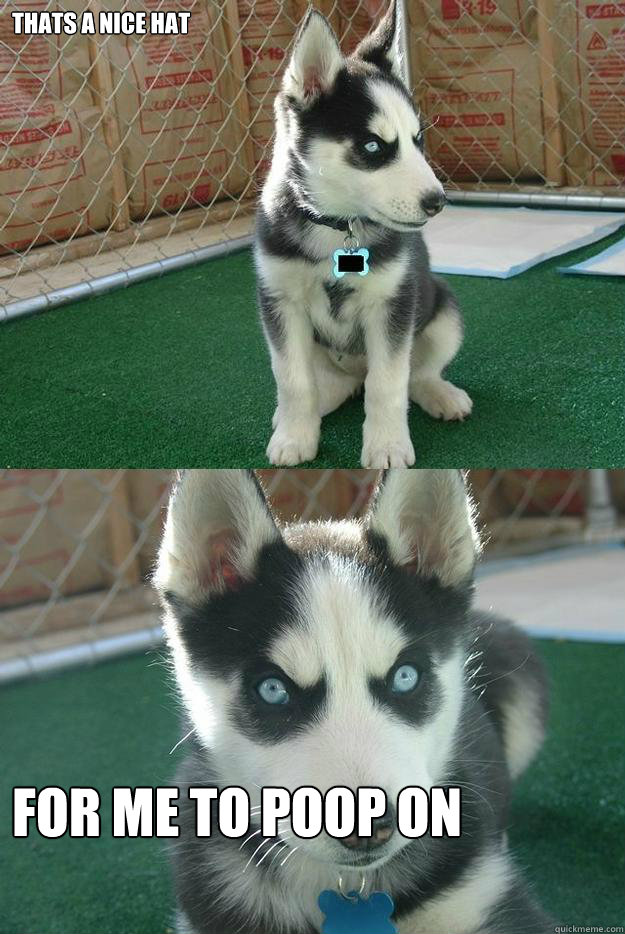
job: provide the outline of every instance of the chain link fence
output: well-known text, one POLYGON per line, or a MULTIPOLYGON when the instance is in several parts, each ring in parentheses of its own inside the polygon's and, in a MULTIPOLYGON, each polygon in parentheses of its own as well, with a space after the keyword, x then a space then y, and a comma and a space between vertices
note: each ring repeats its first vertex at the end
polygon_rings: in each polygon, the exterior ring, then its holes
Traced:
MULTIPOLYGON (((0 303, 4 319, 46 308, 185 265, 249 243, 255 201, 270 157, 274 98, 296 29, 308 0, 86 0, 5 0, 0 9, 0 303), (94 16, 135 11, 190 14, 187 35, 16 34, 12 13, 61 11, 94 16)), ((429 157, 453 198, 625 207, 625 4, 580 0, 406 0, 401 6, 407 77, 424 116, 429 157)), ((350 52, 384 10, 385 0, 317 0, 316 5, 333 24, 345 52, 350 52)))
MULTIPOLYGON (((0 473, 0 681, 126 652, 158 643, 161 636, 155 597, 147 583, 153 565, 172 473, 164 470, 10 470, 0 473)), ((480 517, 486 543, 486 559, 539 551, 569 544, 625 539, 625 471, 479 470, 470 472, 469 479, 480 508, 480 517)), ((377 475, 371 470, 260 470, 277 515, 284 521, 362 515, 377 475)))

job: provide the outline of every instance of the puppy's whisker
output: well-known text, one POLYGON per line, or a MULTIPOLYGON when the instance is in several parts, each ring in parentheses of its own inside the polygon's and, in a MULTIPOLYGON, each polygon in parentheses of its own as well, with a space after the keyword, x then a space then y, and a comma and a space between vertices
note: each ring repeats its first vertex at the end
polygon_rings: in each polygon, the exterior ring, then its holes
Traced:
POLYGON ((297 846, 293 848, 290 852, 280 864, 280 867, 283 867, 287 861, 287 860, 301 847, 297 846))
POLYGON ((256 865, 260 866, 265 859, 275 848, 275 847, 280 845, 283 841, 279 840, 271 846, 265 853, 261 858, 256 865))
POLYGON ((194 733, 194 729, 191 729, 188 733, 177 742, 172 748, 169 753, 170 756, 194 733))
POLYGON ((288 848, 288 843, 285 842, 281 844, 280 849, 278 849, 272 858, 269 865, 272 866, 274 862, 280 855, 280 854, 284 852, 285 851, 283 850, 288 848))
POLYGON ((269 843, 272 838, 267 838, 262 840, 247 862, 242 872, 245 873, 249 867, 252 862, 253 862, 256 855, 262 848, 264 846, 269 843))
POLYGON ((258 829, 248 836, 239 847, 239 850, 242 850, 246 843, 254 837, 261 833, 261 829, 258 829))

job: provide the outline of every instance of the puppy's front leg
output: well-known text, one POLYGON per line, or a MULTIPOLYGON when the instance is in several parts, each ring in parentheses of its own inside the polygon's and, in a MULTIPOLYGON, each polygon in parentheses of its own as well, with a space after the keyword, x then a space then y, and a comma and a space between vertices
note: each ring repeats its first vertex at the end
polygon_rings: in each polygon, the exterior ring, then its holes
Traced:
POLYGON ((277 405, 273 422, 274 431, 267 449, 267 456, 271 463, 277 466, 288 466, 314 459, 317 452, 320 430, 320 421, 318 394, 314 373, 313 359, 314 341, 312 324, 306 312, 282 301, 272 307, 272 323, 268 327, 267 316, 263 314, 265 329, 270 349, 272 366, 277 388, 277 405))
POLYGON ((388 317, 383 311, 369 316, 365 335, 368 371, 365 381, 365 418, 361 459, 362 466, 379 468, 414 465, 415 455, 409 433, 407 421, 411 342, 408 333, 394 338, 388 334, 388 317))

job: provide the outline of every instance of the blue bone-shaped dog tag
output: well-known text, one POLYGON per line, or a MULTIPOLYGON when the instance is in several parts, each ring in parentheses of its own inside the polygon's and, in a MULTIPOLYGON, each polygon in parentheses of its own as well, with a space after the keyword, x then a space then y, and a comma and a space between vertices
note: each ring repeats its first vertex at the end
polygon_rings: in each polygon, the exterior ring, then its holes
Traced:
POLYGON ((397 929, 390 917, 394 910, 393 898, 385 892, 375 892, 365 899, 355 892, 350 892, 346 898, 336 891, 325 890, 320 893, 318 903, 325 916, 320 934, 397 934, 397 929))
POLYGON ((368 263, 369 253, 368 249, 364 248, 351 250, 343 249, 338 249, 333 253, 334 262, 333 273, 336 278, 341 278, 348 273, 356 273, 361 276, 367 275, 369 271, 369 267, 368 263))

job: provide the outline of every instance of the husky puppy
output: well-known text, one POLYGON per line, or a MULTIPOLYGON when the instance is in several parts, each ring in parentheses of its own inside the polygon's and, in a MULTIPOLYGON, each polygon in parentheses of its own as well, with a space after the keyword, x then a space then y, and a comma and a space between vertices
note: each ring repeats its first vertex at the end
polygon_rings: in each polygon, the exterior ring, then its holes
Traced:
POLYGON ((423 126, 403 79, 399 56, 395 3, 377 28, 348 58, 343 57, 331 26, 321 14, 312 10, 302 24, 275 104, 276 135, 273 159, 259 207, 256 246, 259 305, 277 387, 277 404, 267 456, 274 465, 293 465, 316 457, 321 419, 364 385, 365 416, 361 462, 365 467, 408 466, 416 460, 406 418, 410 398, 435 418, 462 419, 471 413, 471 398, 441 376, 461 345, 463 329, 459 307, 446 285, 430 273, 428 255, 419 229, 445 205, 445 194, 423 154, 423 126), (337 279, 333 270, 333 252, 343 247, 351 218, 354 237, 369 253, 369 274, 349 273, 337 279))
POLYGON ((365 520, 278 526, 251 471, 188 471, 172 494, 156 575, 177 682, 189 722, 191 750, 178 775, 181 833, 173 848, 180 934, 318 934, 323 922, 317 899, 324 889, 336 890, 341 876, 346 890, 386 891, 395 901, 394 921, 400 934, 546 934, 554 929, 527 892, 508 850, 506 832, 512 781, 526 768, 543 740, 547 704, 544 674, 526 636, 509 622, 471 610, 472 576, 478 545, 471 508, 460 472, 392 469, 380 478, 365 520), (262 838, 257 812, 262 786, 281 786, 291 791, 308 784, 324 792, 334 786, 380 786, 391 803, 405 786, 461 786, 462 836, 408 839, 399 834, 390 811, 369 837, 299 839, 284 820, 275 838, 262 838), (244 840, 195 835, 195 814, 185 794, 188 786, 244 786, 252 802, 252 823, 244 840))

